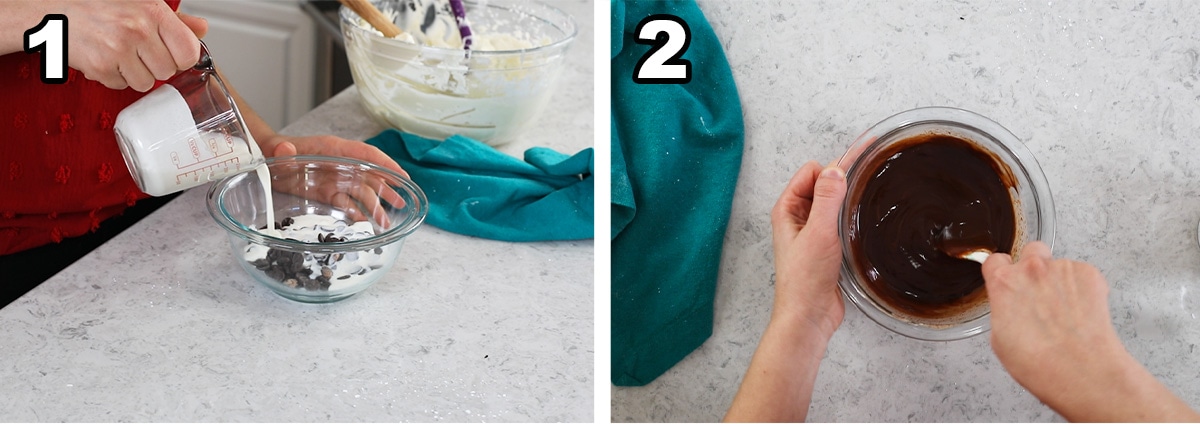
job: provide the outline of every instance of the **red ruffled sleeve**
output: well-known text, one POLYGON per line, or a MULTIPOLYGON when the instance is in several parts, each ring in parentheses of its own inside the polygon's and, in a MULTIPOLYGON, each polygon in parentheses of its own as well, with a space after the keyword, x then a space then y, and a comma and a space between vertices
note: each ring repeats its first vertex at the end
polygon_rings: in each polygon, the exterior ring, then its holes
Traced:
MULTIPOLYGON (((40 79, 40 61, 38 55, 19 52, 0 56, 0 204, 0 255, 20 251, 95 231, 106 220, 147 196, 139 190, 128 172, 116 142, 112 127, 118 113, 144 94, 130 89, 117 91, 85 78, 81 72, 69 68, 66 84, 43 84, 40 79)), ((167 0, 173 9, 177 9, 180 0, 167 0)))

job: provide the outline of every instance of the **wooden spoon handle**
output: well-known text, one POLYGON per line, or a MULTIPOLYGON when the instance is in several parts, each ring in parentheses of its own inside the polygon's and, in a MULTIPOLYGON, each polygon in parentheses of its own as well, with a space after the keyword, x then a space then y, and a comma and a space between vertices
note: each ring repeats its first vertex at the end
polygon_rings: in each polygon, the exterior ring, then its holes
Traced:
POLYGON ((402 32, 392 21, 388 19, 371 3, 367 0, 338 0, 344 5, 348 7, 364 19, 376 29, 380 31, 385 37, 393 38, 402 33, 402 32))

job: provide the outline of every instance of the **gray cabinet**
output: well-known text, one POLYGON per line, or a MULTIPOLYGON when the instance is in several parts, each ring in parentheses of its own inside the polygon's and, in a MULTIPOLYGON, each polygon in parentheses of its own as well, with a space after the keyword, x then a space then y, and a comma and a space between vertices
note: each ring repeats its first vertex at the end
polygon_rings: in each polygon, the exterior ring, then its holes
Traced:
POLYGON ((310 16, 303 12, 297 0, 184 0, 181 5, 181 11, 205 18, 209 21, 209 32, 204 39, 215 61, 232 85, 266 122, 278 129, 295 120, 314 107, 314 86, 317 55, 316 27, 310 16))

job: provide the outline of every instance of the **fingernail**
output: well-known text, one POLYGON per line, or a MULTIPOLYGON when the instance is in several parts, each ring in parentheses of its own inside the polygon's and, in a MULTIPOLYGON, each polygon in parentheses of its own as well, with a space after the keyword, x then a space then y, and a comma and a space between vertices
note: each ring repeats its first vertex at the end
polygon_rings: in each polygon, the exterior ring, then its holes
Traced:
POLYGON ((831 166, 824 169, 821 174, 821 177, 826 178, 837 180, 843 180, 845 176, 844 172, 839 168, 835 166, 831 166))

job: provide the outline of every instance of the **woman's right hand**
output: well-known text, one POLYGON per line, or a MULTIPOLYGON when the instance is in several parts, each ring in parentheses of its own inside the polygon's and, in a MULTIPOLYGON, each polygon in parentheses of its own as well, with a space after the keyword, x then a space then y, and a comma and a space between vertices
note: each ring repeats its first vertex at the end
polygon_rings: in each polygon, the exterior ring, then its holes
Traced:
POLYGON ((1195 421, 1200 417, 1159 382, 1126 351, 1111 321, 1107 301, 1108 285, 1104 277, 1095 267, 1082 262, 1053 258, 1049 248, 1041 242, 1032 242, 1025 246, 1016 262, 1007 254, 993 254, 982 267, 991 308, 991 345, 1000 362, 1017 382, 1070 421, 1195 421))
POLYGON ((92 1, 60 0, 4 1, 4 13, 0 15, 0 55, 23 51, 24 31, 34 28, 47 14, 64 14, 67 18, 67 66, 83 73, 85 78, 99 82, 112 89, 123 89, 128 87, 144 92, 153 88, 155 81, 168 79, 179 71, 192 67, 199 60, 199 39, 207 33, 207 21, 202 18, 174 12, 163 0, 92 1))
POLYGON ((1077 371, 1083 371, 1086 366, 1104 365, 1126 356, 1120 340, 1111 323, 1107 302, 1108 289, 1107 282, 1097 269, 1085 263, 1053 258, 1049 249, 1043 242, 1031 242, 1023 248, 1016 263, 1005 253, 990 256, 982 268, 991 305, 992 347, 1000 361, 1018 382, 1030 388, 1051 388, 1064 383, 1077 371))
POLYGON ((138 0, 117 2, 83 1, 53 2, 54 7, 67 15, 69 21, 68 40, 68 66, 82 72, 87 79, 98 81, 111 89, 122 89, 129 87, 141 92, 151 90, 156 80, 168 79, 179 71, 190 68, 198 62, 200 51, 199 38, 207 32, 207 23, 204 19, 174 12, 163 0, 138 0))

